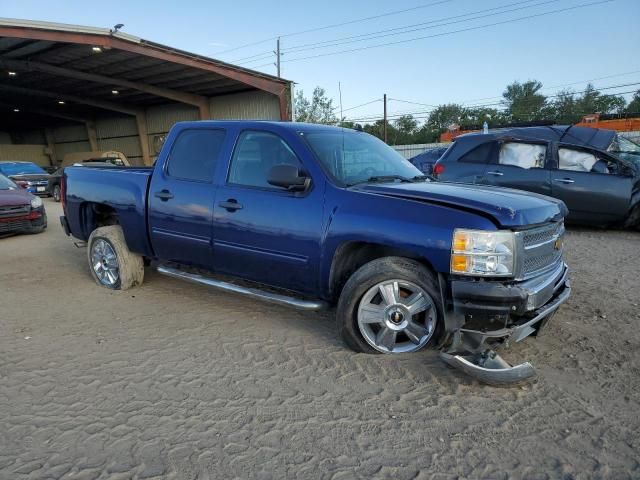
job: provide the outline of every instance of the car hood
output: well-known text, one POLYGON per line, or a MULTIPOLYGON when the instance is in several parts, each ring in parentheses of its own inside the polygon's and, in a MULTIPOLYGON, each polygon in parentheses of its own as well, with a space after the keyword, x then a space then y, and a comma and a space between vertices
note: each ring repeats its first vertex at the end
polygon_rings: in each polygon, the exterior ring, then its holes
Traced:
POLYGON ((33 197, 31 194, 24 190, 20 189, 14 190, 0 190, 0 207, 9 206, 13 206, 30 204, 33 197))
POLYGON ((411 200, 429 202, 472 211, 491 218, 499 227, 515 228, 544 223, 554 220, 560 220, 568 214, 568 210, 562 201, 549 197, 533 193, 498 187, 438 182, 426 182, 422 183, 366 184, 356 187, 361 191, 374 194, 391 196, 411 200))

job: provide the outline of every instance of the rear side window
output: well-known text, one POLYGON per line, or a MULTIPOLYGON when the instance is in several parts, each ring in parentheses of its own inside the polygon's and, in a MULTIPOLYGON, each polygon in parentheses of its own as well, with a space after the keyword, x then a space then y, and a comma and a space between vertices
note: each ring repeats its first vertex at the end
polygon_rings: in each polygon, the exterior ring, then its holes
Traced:
POLYGON ((172 177, 186 180, 208 182, 212 181, 216 164, 222 147, 225 135, 225 130, 213 130, 196 129, 183 131, 176 140, 170 154, 167 166, 167 174, 172 177))
POLYGON ((503 144, 500 150, 498 161, 499 165, 506 165, 513 166, 525 169, 544 168, 546 155, 546 145, 537 144, 521 143, 512 142, 503 144))
POLYGON ((461 162, 470 163, 474 163, 483 164, 488 163, 494 150, 495 142, 487 142, 473 149, 462 156, 459 160, 461 162))
POLYGON ((232 184, 263 188, 278 189, 267 182, 269 172, 275 165, 291 165, 302 169, 302 165, 293 151, 283 139, 273 133, 258 131, 245 131, 240 135, 231 163, 228 182, 232 184))

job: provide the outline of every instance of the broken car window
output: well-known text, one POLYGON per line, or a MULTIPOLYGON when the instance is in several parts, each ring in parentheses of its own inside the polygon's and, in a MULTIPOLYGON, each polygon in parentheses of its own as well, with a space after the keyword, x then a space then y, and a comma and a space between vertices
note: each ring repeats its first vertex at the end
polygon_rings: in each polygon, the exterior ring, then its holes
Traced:
POLYGON ((499 155, 499 164, 519 167, 525 169, 540 168, 544 168, 546 152, 546 145, 521 143, 514 143, 506 143, 501 147, 499 155))

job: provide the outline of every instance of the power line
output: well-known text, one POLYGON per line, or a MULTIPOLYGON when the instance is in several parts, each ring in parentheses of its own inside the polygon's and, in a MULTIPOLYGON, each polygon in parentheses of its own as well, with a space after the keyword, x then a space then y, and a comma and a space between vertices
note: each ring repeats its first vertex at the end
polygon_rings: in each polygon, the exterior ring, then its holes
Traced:
POLYGON ((262 40, 246 44, 219 52, 216 55, 227 53, 248 47, 272 41, 279 37, 287 37, 296 36, 308 33, 344 26, 390 16, 401 14, 442 4, 451 2, 454 0, 440 0, 430 3, 400 10, 391 11, 386 13, 356 19, 344 22, 327 25, 290 33, 278 35, 262 40))
POLYGON ((422 103, 413 101, 402 100, 400 99, 390 98, 387 100, 398 102, 412 104, 425 106, 432 107, 436 107, 436 105, 422 103))
POLYGON ((547 0, 535 4, 522 6, 497 12, 496 11, 510 6, 521 5, 524 3, 531 3, 532 0, 525 0, 501 6, 460 15, 453 16, 421 23, 353 36, 321 42, 300 45, 288 48, 285 52, 293 52, 297 53, 303 51, 313 50, 354 43, 392 36, 400 35, 456 24, 507 13, 540 6, 552 3, 556 3, 560 0, 547 0), (474 17, 461 19, 461 17, 468 17, 479 13, 486 13, 483 15, 478 15, 474 17), (447 20, 458 19, 451 21, 447 20))
POLYGON ((337 51, 290 59, 285 61, 290 62, 299 61, 359 51, 407 43, 432 38, 441 37, 464 32, 477 30, 491 27, 540 17, 552 14, 564 12, 612 2, 616 0, 602 0, 599 1, 581 4, 566 8, 553 10, 502 21, 456 30, 425 36, 418 37, 390 42, 337 51))
MULTIPOLYGON (((428 118, 428 115, 435 110, 435 108, 427 110, 422 110, 410 112, 400 112, 388 115, 388 117, 398 118, 405 115, 412 115, 415 119, 428 118)), ((596 91, 607 90, 632 86, 640 85, 640 81, 634 83, 622 84, 603 87, 599 88, 595 88, 596 91)), ((349 118, 350 121, 367 121, 380 119, 380 115, 372 115, 355 118, 349 118)), ((603 97, 615 96, 628 94, 637 92, 635 90, 629 90, 631 91, 616 92, 600 95, 603 97)), ((505 105, 501 102, 491 104, 479 105, 479 107, 488 106, 503 106, 505 105)), ((553 95, 547 95, 546 98, 555 98, 563 94, 561 92, 553 95)), ((533 102, 524 102, 519 105, 533 105, 533 102)), ((585 90, 580 92, 576 92, 573 94, 579 94, 588 92, 590 90, 585 90)), ((589 114, 594 112, 585 112, 589 114)))

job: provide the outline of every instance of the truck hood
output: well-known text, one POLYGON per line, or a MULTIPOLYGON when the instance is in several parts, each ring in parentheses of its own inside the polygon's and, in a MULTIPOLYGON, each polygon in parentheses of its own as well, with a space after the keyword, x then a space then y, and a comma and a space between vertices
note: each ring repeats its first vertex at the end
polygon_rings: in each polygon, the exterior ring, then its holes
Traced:
POLYGON ((34 197, 29 193, 25 190, 19 189, 13 190, 0 190, 0 207, 24 205, 28 205, 34 197))
POLYGON ((425 182, 421 183, 401 183, 365 184, 357 186, 358 190, 373 194, 383 195, 436 204, 472 211, 491 218, 499 227, 515 228, 545 223, 554 220, 559 220, 567 215, 568 210, 562 201, 546 196, 533 193, 498 187, 440 182, 425 182))

